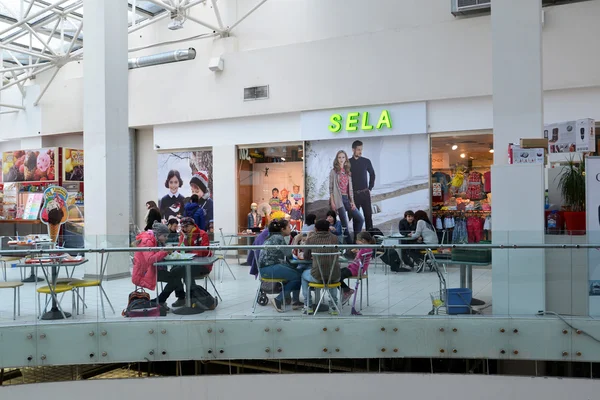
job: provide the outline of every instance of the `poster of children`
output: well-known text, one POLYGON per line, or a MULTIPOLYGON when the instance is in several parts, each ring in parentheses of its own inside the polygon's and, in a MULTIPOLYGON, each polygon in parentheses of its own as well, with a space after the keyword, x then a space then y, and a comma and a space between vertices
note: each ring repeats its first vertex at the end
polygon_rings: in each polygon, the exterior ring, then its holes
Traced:
POLYGON ((199 151, 162 153, 158 154, 158 206, 165 223, 170 217, 198 216, 197 210, 201 210, 204 217, 199 219, 204 226, 198 226, 207 232, 212 230, 213 218, 213 201, 212 197, 213 181, 213 155, 211 150, 201 150, 199 151))

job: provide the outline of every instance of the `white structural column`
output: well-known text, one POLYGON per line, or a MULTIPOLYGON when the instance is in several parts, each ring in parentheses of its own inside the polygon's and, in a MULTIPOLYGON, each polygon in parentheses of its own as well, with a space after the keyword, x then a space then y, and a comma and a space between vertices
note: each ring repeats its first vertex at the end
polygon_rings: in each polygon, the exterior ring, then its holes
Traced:
MULTIPOLYGON (((129 243, 129 233, 130 211, 129 207, 130 191, 129 168, 130 148, 128 124, 128 39, 127 2, 120 0, 84 0, 84 29, 86 49, 84 56, 84 124, 85 184, 85 229, 87 246, 127 247, 129 243)), ((112 276, 129 273, 128 254, 110 254, 108 274, 112 276)), ((99 265, 96 259, 85 272, 90 275, 97 273, 99 265)))
MULTIPOLYGON (((544 181, 542 165, 507 165, 507 149, 509 143, 519 143, 520 138, 538 138, 543 136, 542 14, 541 0, 501 0, 492 2, 493 90, 494 135, 494 165, 492 171, 492 224, 494 244, 544 244, 544 181)), ((493 250, 493 314, 531 315, 545 309, 545 264, 544 249, 525 250, 493 250)))
POLYGON ((239 179, 237 175, 237 154, 235 145, 223 145, 213 147, 213 195, 217 194, 214 198, 214 222, 215 240, 220 239, 219 233, 219 229, 222 228, 225 234, 230 234, 237 233, 238 229, 236 218, 237 208, 237 188, 239 179), (222 194, 230 194, 223 197, 222 194))

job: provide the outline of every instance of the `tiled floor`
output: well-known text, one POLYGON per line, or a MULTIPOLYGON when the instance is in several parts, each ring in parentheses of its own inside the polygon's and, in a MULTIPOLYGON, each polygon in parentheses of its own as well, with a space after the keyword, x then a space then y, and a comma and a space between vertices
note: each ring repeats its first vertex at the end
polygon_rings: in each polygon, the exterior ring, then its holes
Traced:
MULTIPOLYGON (((364 294, 362 315, 391 315, 424 316, 433 308, 429 293, 439 291, 439 281, 436 273, 428 272, 417 274, 413 272, 384 274, 381 264, 371 267, 369 278, 369 307, 366 303, 366 287, 364 294)), ((166 318, 173 319, 215 319, 276 317, 302 317, 301 311, 289 311, 284 314, 277 313, 271 305, 256 307, 256 313, 252 314, 252 303, 258 284, 254 277, 248 274, 250 268, 238 265, 236 259, 227 259, 237 279, 235 281, 224 266, 222 280, 214 275, 222 272, 218 265, 214 267, 212 278, 223 299, 216 310, 193 316, 181 316, 169 313, 166 318)), ((14 322, 12 318, 13 293, 12 289, 0 289, 0 326, 39 323, 60 323, 64 321, 38 321, 36 283, 26 283, 21 288, 21 314, 14 322)), ((114 315, 105 301, 106 320, 122 320, 121 312, 126 305, 128 295, 134 288, 130 278, 104 281, 104 287, 115 309, 114 315)), ((491 268, 473 269, 474 296, 490 305, 492 293, 491 268)), ((87 309, 85 315, 79 315, 69 321, 93 322, 102 318, 97 288, 88 288, 86 295, 87 309)), ((448 287, 459 287, 459 270, 455 266, 448 270, 448 287)), ((71 293, 66 293, 61 303, 67 312, 71 310, 71 293)), ((7 273, 9 281, 18 281, 20 277, 18 269, 9 269, 7 273)), ((341 316, 350 316, 350 306, 345 306, 341 316)), ((492 313, 489 305, 482 312, 486 314, 492 313)), ((173 294, 168 303, 172 303, 175 299, 173 294)), ((40 286, 46 284, 41 281, 40 286)), ((209 291, 213 291, 209 284, 209 291)))

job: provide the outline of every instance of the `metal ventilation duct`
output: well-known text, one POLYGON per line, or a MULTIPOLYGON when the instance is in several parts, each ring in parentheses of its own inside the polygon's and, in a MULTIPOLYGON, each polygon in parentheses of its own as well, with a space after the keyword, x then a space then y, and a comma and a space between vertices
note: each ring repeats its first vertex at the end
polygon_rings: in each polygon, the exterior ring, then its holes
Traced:
POLYGON ((195 49, 191 48, 183 50, 179 50, 147 56, 132 58, 128 59, 128 68, 131 69, 139 68, 157 65, 175 62, 191 60, 195 59, 196 55, 195 49))

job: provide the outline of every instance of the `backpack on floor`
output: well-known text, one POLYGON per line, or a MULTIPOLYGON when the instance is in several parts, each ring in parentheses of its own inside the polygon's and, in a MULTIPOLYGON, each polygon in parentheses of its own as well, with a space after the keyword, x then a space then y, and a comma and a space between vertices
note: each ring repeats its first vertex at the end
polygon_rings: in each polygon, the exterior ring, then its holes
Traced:
POLYGON ((198 308, 205 311, 208 310, 213 310, 217 307, 218 303, 217 297, 213 297, 204 287, 197 285, 192 285, 190 292, 191 300, 191 304, 193 308, 198 308))
POLYGON ((138 288, 129 294, 127 308, 121 312, 123 317, 149 317, 166 316, 166 308, 158 306, 155 302, 150 301, 150 295, 142 288, 138 288))

